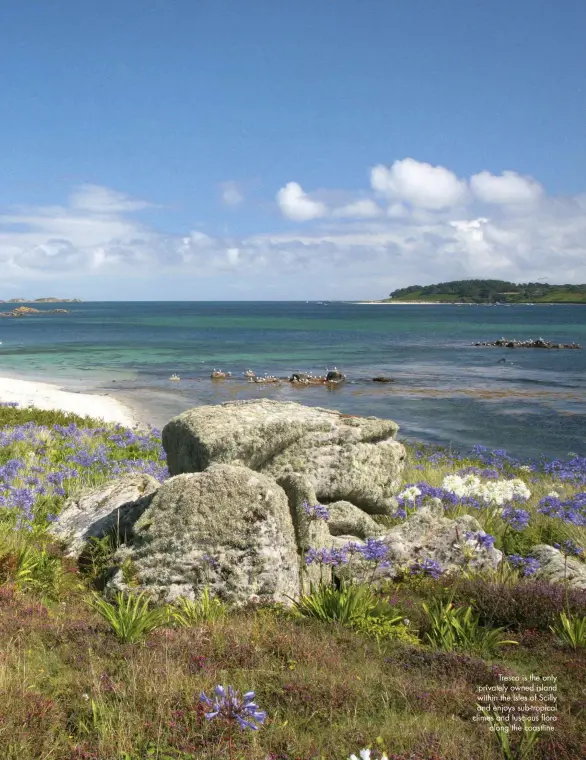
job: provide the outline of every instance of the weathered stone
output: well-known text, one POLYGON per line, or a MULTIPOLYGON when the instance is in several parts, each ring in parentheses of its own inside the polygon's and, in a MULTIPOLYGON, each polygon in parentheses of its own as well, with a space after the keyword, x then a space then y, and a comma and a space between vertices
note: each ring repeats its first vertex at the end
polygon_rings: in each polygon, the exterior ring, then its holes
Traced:
POLYGON ((92 538, 101 538, 111 531, 117 531, 122 541, 125 533, 146 507, 150 499, 161 484, 148 474, 129 474, 106 484, 83 492, 67 501, 62 511, 49 530, 53 535, 67 544, 66 555, 78 558, 85 544, 92 538))
MULTIPOLYGON (((474 538, 466 539, 466 533, 473 534, 483 533, 480 525, 472 516, 464 515, 455 519, 445 518, 442 503, 437 499, 432 499, 423 507, 401 524, 396 526, 378 538, 388 546, 387 558, 390 564, 386 567, 379 567, 376 572, 376 577, 393 577, 419 560, 435 560, 442 571, 460 571, 464 569, 479 571, 496 569, 502 560, 502 553, 493 547, 484 548, 474 538)), ((372 573, 372 564, 354 560, 348 569, 343 570, 343 575, 349 572, 358 580, 363 580, 372 573)), ((355 537, 349 534, 342 536, 331 536, 329 545, 335 548, 342 548, 350 541, 356 541, 355 537)))
POLYGON ((564 557, 563 553, 551 546, 545 544, 541 544, 532 548, 530 555, 538 561, 540 566, 534 577, 553 583, 566 583, 570 588, 586 589, 586 564, 573 557, 564 557))
POLYGON ((171 420, 163 429, 163 445, 167 454, 169 470, 173 474, 202 471, 212 463, 229 463, 245 466, 278 479, 292 472, 303 473, 309 478, 320 501, 330 502, 338 500, 348 501, 372 514, 392 512, 396 506, 392 496, 399 490, 405 455, 404 447, 394 439, 399 426, 391 421, 373 417, 361 418, 326 409, 287 402, 263 399, 227 402, 220 405, 199 407, 188 411, 171 420))
POLYGON ((349 535, 363 539, 378 536, 385 533, 385 529, 377 523, 367 514, 361 509, 346 501, 338 501, 327 505, 330 517, 327 523, 328 528, 331 535, 336 536, 349 535))
POLYGON ((435 560, 444 571, 455 571, 465 568, 476 571, 495 570, 502 560, 502 553, 493 547, 484 548, 473 539, 467 539, 466 534, 483 534, 482 528, 476 519, 469 515, 463 515, 453 519, 446 517, 441 502, 437 499, 433 499, 403 523, 395 527, 384 536, 384 540, 388 543, 393 564, 410 564, 418 560, 428 559, 435 560))
MULTIPOLYGON (((150 591, 154 596, 170 600, 179 596, 197 597, 207 584, 211 591, 232 604, 245 604, 251 596, 257 596, 263 602, 287 602, 287 596, 296 597, 299 590, 299 563, 293 522, 285 492, 273 479, 244 467, 229 465, 213 465, 203 472, 179 475, 168 480, 160 487, 147 509, 135 525, 130 546, 123 549, 117 560, 130 559, 140 588, 150 591)), ((112 588, 123 588, 122 573, 118 572, 110 583, 112 588)))

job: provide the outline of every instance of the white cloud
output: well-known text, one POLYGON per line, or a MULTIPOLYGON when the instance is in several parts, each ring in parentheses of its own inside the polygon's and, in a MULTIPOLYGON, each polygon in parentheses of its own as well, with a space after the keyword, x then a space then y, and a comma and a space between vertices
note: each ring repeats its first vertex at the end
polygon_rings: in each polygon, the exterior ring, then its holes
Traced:
POLYGON ((244 196, 242 192, 235 181, 229 181, 221 184, 222 192, 222 200, 225 205, 230 206, 235 206, 241 204, 244 200, 244 196))
POLYGON ((337 218, 374 218, 379 216, 383 213, 381 209, 372 199, 361 199, 340 207, 333 210, 332 215, 337 218))
MULTIPOLYGON (((141 297, 131 283, 150 278, 154 284, 172 276, 184 288, 184 297, 228 297, 197 283, 204 278, 229 283, 237 280, 253 297, 292 298, 328 297, 355 298, 383 296, 392 288, 423 281, 429 282, 483 276, 523 281, 545 278, 552 282, 586 282, 586 195, 564 198, 548 197, 543 191, 539 203, 526 214, 523 206, 498 203, 480 209, 478 200, 471 208, 457 207, 457 211, 412 206, 408 200, 394 200, 384 214, 374 215, 376 204, 370 199, 338 191, 309 196, 293 182, 280 195, 290 218, 306 224, 288 226, 281 231, 243 236, 213 236, 197 230, 182 236, 167 234, 135 219, 131 213, 150 204, 104 188, 89 192, 86 187, 73 192, 69 205, 20 209, 0 216, 0 263, 4 294, 8 282, 20 296, 20 283, 51 280, 82 298, 96 282, 112 282, 113 293, 120 282, 127 281, 129 297, 141 297)), ((109 297, 108 289, 93 297, 109 297)), ((170 294, 161 289, 160 297, 170 294)))
POLYGON ((90 184, 85 184, 78 187, 70 197, 70 208, 92 212, 98 214, 113 214, 143 210, 154 205, 147 202, 134 199, 125 194, 101 186, 90 184))
POLYGON ((490 204, 524 204, 537 202, 543 194, 543 187, 531 177, 524 177, 512 171, 505 171, 499 176, 494 175, 487 171, 483 171, 470 177, 470 187, 475 196, 482 202, 490 204))
POLYGON ((319 218, 327 215, 327 208, 325 204, 312 199, 306 194, 298 183, 294 182, 289 182, 285 187, 280 189, 277 194, 277 202, 284 216, 295 221, 307 221, 319 218))
POLYGON ((226 256, 228 263, 232 266, 238 265, 240 252, 238 248, 232 247, 234 248, 228 248, 226 252, 226 256))
POLYGON ((466 202, 468 195, 468 189, 465 181, 461 180, 451 171, 441 166, 434 166, 409 158, 394 162, 390 168, 380 164, 371 169, 371 185, 374 190, 382 195, 399 202, 407 202, 413 206, 425 209, 436 210, 454 207, 466 202))

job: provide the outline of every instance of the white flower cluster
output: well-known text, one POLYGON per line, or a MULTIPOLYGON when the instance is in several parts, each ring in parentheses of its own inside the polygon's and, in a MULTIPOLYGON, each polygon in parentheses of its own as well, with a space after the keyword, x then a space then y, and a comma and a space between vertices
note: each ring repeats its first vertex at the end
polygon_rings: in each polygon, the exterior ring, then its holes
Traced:
POLYGON ((460 497, 472 497, 490 505, 501 506, 516 497, 525 500, 530 498, 531 492, 525 483, 520 479, 482 481, 476 475, 470 474, 463 477, 458 475, 448 475, 443 479, 442 487, 460 497))
POLYGON ((410 486, 402 491, 398 496, 399 499, 403 499, 414 502, 417 496, 421 495, 421 490, 416 486, 410 486))
MULTIPOLYGON (((370 760, 371 756, 371 749, 361 749, 359 755, 361 760, 370 760)), ((388 760, 386 753, 382 753, 381 760, 388 760)), ((356 755, 352 754, 349 760, 358 760, 356 755)))

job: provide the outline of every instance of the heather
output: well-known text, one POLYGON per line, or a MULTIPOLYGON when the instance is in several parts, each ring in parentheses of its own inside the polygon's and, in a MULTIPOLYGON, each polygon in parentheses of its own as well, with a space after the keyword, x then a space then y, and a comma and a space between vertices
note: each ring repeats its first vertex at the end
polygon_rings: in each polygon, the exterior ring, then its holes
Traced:
MULTIPOLYGON (((392 526, 406 519, 431 496, 441 499, 446 515, 475 514, 483 531, 465 538, 472 553, 478 542, 492 542, 508 556, 502 570, 489 577, 469 572, 450 576, 430 560, 413 561, 395 580, 353 588, 339 583, 310 589, 294 609, 254 605, 236 611, 205 595, 195 603, 184 600, 171 607, 149 605, 145 597, 105 598, 99 590, 114 548, 106 540, 96 545, 81 568, 68 559, 46 532, 68 497, 126 472, 146 472, 163 481, 168 475, 158 430, 131 431, 57 413, 1 407, 0 422, 0 757, 10 760, 141 760, 149 758, 246 758, 250 760, 313 760, 347 758, 370 746, 372 760, 386 754, 389 760, 495 760, 504 757, 502 747, 483 725, 475 722, 477 686, 498 684, 500 675, 549 674, 558 677, 558 720, 555 733, 541 736, 529 757, 568 760, 586 755, 584 682, 586 674, 585 648, 568 646, 554 629, 563 612, 577 620, 586 616, 586 592, 535 579, 536 568, 527 553, 534 543, 558 544, 563 554, 583 562, 586 460, 575 455, 558 462, 519 462, 504 452, 478 448, 468 456, 420 445, 411 445, 397 515, 379 520, 392 526)), ((304 559, 308 566, 321 564, 330 574, 358 557, 376 572, 387 562, 381 541, 373 539, 332 552, 312 547, 304 559)), ((307 504, 308 519, 328 522, 327 506, 307 504)))

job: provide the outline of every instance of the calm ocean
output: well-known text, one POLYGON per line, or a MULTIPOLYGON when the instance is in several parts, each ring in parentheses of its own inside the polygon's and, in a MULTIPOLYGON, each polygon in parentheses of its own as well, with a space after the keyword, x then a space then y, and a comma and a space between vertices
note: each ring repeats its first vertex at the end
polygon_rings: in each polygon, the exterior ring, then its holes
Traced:
POLYGON ((561 350, 474 348, 471 343, 478 340, 541 338, 586 345, 586 307, 576 306, 372 306, 341 303, 269 302, 108 302, 69 304, 70 314, 0 320, 0 374, 59 382, 69 389, 106 390, 134 406, 153 424, 160 427, 171 417, 190 407, 238 398, 267 397, 338 409, 346 413, 387 417, 399 422, 402 437, 468 448, 477 443, 526 456, 566 456, 570 451, 586 455, 586 350, 561 350), (297 369, 321 374, 335 365, 346 373, 349 381, 336 389, 263 386, 245 383, 240 374, 246 369, 283 376, 297 369), (234 379, 212 383, 208 376, 214 367, 233 372, 234 379), (371 377, 383 374, 395 379, 392 384, 378 385, 371 377), (179 384, 168 381, 173 372, 181 377, 179 384))

